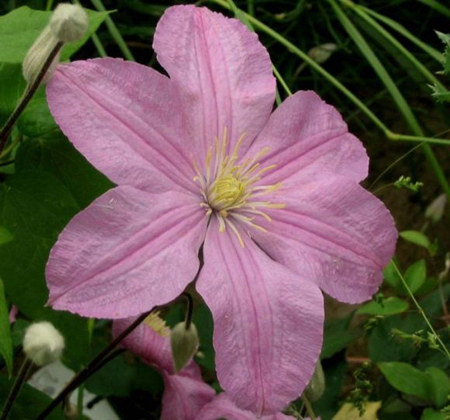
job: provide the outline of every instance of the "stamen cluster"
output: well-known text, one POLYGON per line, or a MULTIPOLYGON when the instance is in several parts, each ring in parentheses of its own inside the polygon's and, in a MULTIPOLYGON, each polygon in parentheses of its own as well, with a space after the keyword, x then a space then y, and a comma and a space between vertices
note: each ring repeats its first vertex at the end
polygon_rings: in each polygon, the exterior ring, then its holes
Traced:
POLYGON ((283 204, 261 201, 260 197, 264 196, 280 188, 280 183, 265 186, 257 185, 263 174, 275 168, 277 165, 271 165, 261 168, 259 160, 269 152, 269 148, 265 147, 252 158, 247 158, 240 162, 238 152, 244 138, 244 135, 239 138, 231 154, 227 154, 227 135, 225 130, 221 141, 216 137, 213 147, 208 150, 205 160, 205 170, 203 174, 196 163, 194 163, 196 174, 193 180, 199 184, 201 194, 204 200, 200 205, 205 208, 207 216, 215 214, 219 223, 219 229, 222 233, 228 225, 237 236, 242 247, 244 245, 242 238, 234 223, 235 219, 244 222, 255 228, 265 232, 263 227, 254 222, 255 218, 259 216, 271 222, 270 216, 260 208, 283 208, 283 204))

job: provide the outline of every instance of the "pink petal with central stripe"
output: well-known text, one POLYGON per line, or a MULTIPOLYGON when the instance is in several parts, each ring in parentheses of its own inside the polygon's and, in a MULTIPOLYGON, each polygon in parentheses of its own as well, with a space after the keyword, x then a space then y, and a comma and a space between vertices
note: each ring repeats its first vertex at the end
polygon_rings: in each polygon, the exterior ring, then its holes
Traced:
POLYGON ((248 410, 258 415, 274 414, 283 409, 291 401, 299 396, 310 379, 320 352, 322 343, 323 301, 322 294, 317 286, 272 260, 245 236, 246 248, 241 247, 235 234, 229 229, 220 234, 216 219, 212 219, 204 245, 204 265, 196 286, 212 312, 214 320, 214 345, 216 352, 216 365, 218 377, 222 387, 239 408, 248 410))
POLYGON ((197 419, 198 412, 215 397, 215 390, 201 380, 201 378, 195 379, 183 374, 171 375, 163 373, 165 388, 162 403, 163 407, 161 415, 161 420, 176 420, 174 419, 192 420, 197 419))
POLYGON ((255 420, 259 419, 264 420, 288 420, 290 419, 295 420, 294 417, 285 415, 282 413, 260 417, 249 411, 240 409, 230 400, 226 394, 222 394, 214 398, 211 402, 204 406, 204 407, 196 418, 196 420, 216 420, 222 418, 228 420, 255 420))
POLYGON ((318 95, 311 91, 300 91, 285 100, 273 113, 267 125, 255 141, 248 153, 249 158, 253 156, 264 147, 268 147, 271 151, 260 161, 262 166, 271 165, 277 165, 275 169, 267 173, 261 183, 267 185, 281 182, 285 185, 291 185, 296 188, 317 178, 340 175, 359 182, 367 176, 369 160, 362 143, 354 136, 349 133, 345 122, 335 108, 325 103, 318 95))
MULTIPOLYGON (((161 371, 166 371, 173 374, 173 361, 170 340, 170 336, 162 336, 155 331, 144 321, 127 336, 122 340, 121 345, 140 357, 145 363, 161 371)), ((124 319, 115 320, 113 324, 113 335, 116 337, 132 324, 137 319, 133 317, 124 319)))
POLYGON ((129 186, 121 186, 109 191, 96 200, 87 208, 74 217, 61 234, 50 255, 46 271, 47 283, 50 290, 49 304, 56 309, 68 310, 84 316, 103 318, 124 318, 142 313, 157 305, 165 304, 179 295, 188 283, 194 279, 199 267, 198 250, 204 238, 207 219, 199 205, 198 198, 175 192, 160 194, 150 194, 129 186))
MULTIPOLYGON (((200 369, 193 360, 178 374, 173 375, 173 361, 170 342, 170 336, 162 336, 154 330, 144 321, 122 341, 121 345, 142 358, 144 362, 158 369, 162 374, 165 386, 162 404, 161 420, 194 420, 203 406, 211 401, 215 395, 215 391, 202 380, 200 369)), ((123 331, 136 319, 134 318, 116 320, 113 325, 113 330, 115 337, 123 331)))
POLYGON ((179 88, 184 105, 187 131, 192 142, 196 144, 196 154, 202 162, 206 152, 211 147, 216 136, 221 138, 226 128, 231 148, 240 136, 246 132, 246 139, 242 148, 244 150, 261 130, 269 118, 275 98, 275 81, 269 56, 264 46, 260 43, 256 34, 249 31, 242 23, 206 9, 192 6, 176 6, 167 9, 159 21, 155 32, 153 46, 159 61, 179 88))
POLYGON ((320 180, 296 189, 287 189, 280 194, 280 200, 285 204, 285 208, 271 211, 272 222, 260 222, 269 231, 265 233, 253 232, 253 238, 271 257, 317 283, 327 293, 339 300, 351 303, 357 303, 370 299, 382 283, 382 270, 394 254, 397 235, 393 219, 383 203, 356 183, 340 177, 320 180))
POLYGON ((50 109, 58 125, 78 150, 98 169, 117 184, 131 185, 150 192, 161 192, 169 190, 186 190, 197 191, 192 181, 194 174, 191 157, 186 151, 187 145, 182 114, 182 106, 175 86, 167 77, 146 66, 118 59, 106 58, 83 61, 79 61, 59 66, 47 88, 47 96, 50 109))

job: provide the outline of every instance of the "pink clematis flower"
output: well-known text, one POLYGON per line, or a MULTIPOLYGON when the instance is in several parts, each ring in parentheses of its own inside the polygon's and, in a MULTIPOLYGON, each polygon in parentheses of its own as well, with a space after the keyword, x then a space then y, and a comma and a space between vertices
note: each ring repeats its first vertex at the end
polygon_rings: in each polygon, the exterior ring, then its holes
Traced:
POLYGON ((60 66, 46 89, 50 110, 66 136, 85 157, 119 186, 105 193, 72 220, 60 236, 51 253, 46 272, 50 292, 49 305, 99 319, 130 317, 175 299, 198 274, 196 288, 214 314, 214 341, 218 379, 229 397, 238 407, 260 415, 276 414, 301 393, 311 377, 322 346, 323 300, 320 288, 339 300, 355 303, 369 299, 383 281, 381 271, 393 254, 397 235, 393 221, 383 204, 358 184, 367 174, 369 160, 360 141, 350 134, 339 113, 312 92, 296 92, 272 113, 276 89, 268 53, 254 34, 238 21, 195 6, 170 7, 160 20, 154 36, 154 50, 170 78, 139 64, 110 58, 75 62, 60 66), (198 255, 202 245, 203 263, 201 270, 198 255))
MULTIPOLYGON (((202 408, 214 398, 215 392, 210 386, 203 382, 199 368, 193 360, 178 374, 174 373, 173 361, 170 340, 170 329, 166 327, 164 321, 153 312, 147 319, 122 341, 122 345, 140 357, 143 361, 161 372, 165 387, 162 403, 161 420, 194 420, 202 408)), ((134 319, 115 320, 113 329, 115 336, 119 334, 132 323, 134 319)))
POLYGON ((261 417, 257 416, 253 413, 249 411, 240 409, 230 400, 226 394, 221 394, 209 403, 205 405, 196 418, 196 420, 215 420, 219 419, 234 420, 288 420, 290 419, 295 420, 295 418, 282 413, 278 413, 261 417))

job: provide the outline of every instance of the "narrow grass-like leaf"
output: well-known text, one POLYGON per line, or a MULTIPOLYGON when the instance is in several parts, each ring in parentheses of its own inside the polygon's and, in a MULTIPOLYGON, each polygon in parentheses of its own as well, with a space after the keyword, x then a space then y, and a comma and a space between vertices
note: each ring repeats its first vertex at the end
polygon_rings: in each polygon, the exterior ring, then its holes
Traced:
MULTIPOLYGON (((343 11, 335 0, 328 0, 342 25, 374 70, 391 95, 400 112, 411 129, 416 136, 424 136, 423 131, 407 102, 397 87, 395 83, 381 62, 365 39, 343 11)), ((429 145, 425 144, 422 147, 425 155, 434 171, 437 178, 446 193, 450 195, 450 185, 447 180, 446 176, 429 145)))
POLYGON ((437 50, 421 40, 415 36, 402 25, 396 21, 373 10, 369 8, 362 6, 357 6, 365 11, 365 12, 391 28, 406 38, 411 42, 424 51, 429 55, 435 60, 439 62, 443 62, 442 61, 441 53, 437 50))
POLYGON ((10 329, 9 315, 4 291, 4 286, 2 281, 0 278, 0 354, 5 361, 10 375, 12 374, 13 364, 13 348, 10 329))

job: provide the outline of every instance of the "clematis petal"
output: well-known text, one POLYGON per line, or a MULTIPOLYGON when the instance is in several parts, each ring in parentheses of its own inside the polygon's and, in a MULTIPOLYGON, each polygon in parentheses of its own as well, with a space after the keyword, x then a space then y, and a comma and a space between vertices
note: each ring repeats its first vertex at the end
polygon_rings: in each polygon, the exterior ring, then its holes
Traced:
MULTIPOLYGON (((147 319, 136 328, 126 337, 122 340, 121 345, 140 357, 145 363, 170 374, 174 374, 174 366, 171 347, 170 336, 170 328, 158 326, 159 331, 155 331, 155 318, 163 323, 164 321, 152 312, 147 319)), ((197 364, 192 360, 179 374, 194 379, 201 380, 201 373, 197 364)), ((117 336, 133 323, 137 317, 128 318, 115 320, 113 324, 113 335, 117 336)))
POLYGON ((262 234, 255 232, 253 236, 256 242, 275 260, 286 265, 300 274, 314 280, 324 291, 333 297, 344 302, 355 303, 367 300, 376 292, 382 281, 382 269, 394 254, 397 235, 393 219, 383 203, 356 183, 340 177, 320 180, 297 189, 286 190, 283 194, 284 209, 278 209, 270 213, 273 222, 261 222, 269 232, 262 234))
MULTIPOLYGON (((194 420, 202 407, 214 398, 215 392, 212 387, 203 382, 200 371, 194 360, 178 374, 173 375, 173 362, 170 344, 170 328, 159 328, 159 332, 155 330, 154 320, 151 315, 128 335, 120 344, 142 358, 144 362, 158 369, 162 374, 165 386, 162 404, 163 404, 161 419, 166 420, 180 419, 187 420, 194 420)), ((116 337, 133 322, 136 318, 129 318, 114 321, 113 332, 116 337)))
POLYGON ((236 19, 230 19, 204 8, 199 8, 192 6, 176 6, 167 9, 157 25, 153 46, 159 61, 179 88, 185 105, 187 130, 197 149, 197 156, 203 157, 217 136, 221 137, 227 128, 230 149, 242 134, 247 134, 241 150, 244 150, 261 130, 269 118, 275 98, 275 81, 268 52, 259 41, 257 36, 236 19))
POLYGON ((196 190, 192 182, 194 171, 190 158, 185 152, 185 138, 182 117, 181 105, 176 88, 169 79, 150 68, 139 64, 110 58, 74 62, 59 66, 47 88, 47 96, 50 109, 56 121, 75 147, 97 168, 117 184, 131 185, 152 192, 160 192, 170 190, 196 190))
POLYGON ((196 275, 199 266, 198 251, 205 234, 206 218, 199 205, 198 198, 176 192, 169 192, 162 194, 150 194, 130 186, 121 186, 107 192, 74 217, 62 233, 51 252, 46 271, 47 282, 50 290, 49 304, 56 309, 64 309, 86 316, 102 318, 122 318, 138 314, 174 299, 196 275))
POLYGON ((259 419, 264 420, 282 420, 295 419, 294 417, 285 415, 282 413, 260 417, 258 417, 253 413, 249 411, 240 409, 230 400, 226 394, 221 394, 205 405, 196 418, 196 420, 216 420, 221 418, 225 418, 228 420, 255 420, 259 419))
MULTIPOLYGON (((173 373, 173 362, 170 341, 170 330, 166 331, 157 332, 144 321, 127 336, 122 340, 121 345, 128 349, 142 359, 145 363, 154 367, 161 371, 165 371, 169 373, 173 373)), ((115 320, 113 324, 113 335, 117 336, 132 324, 136 317, 123 319, 115 320)))
POLYGON ((270 151, 260 162, 263 167, 266 163, 272 165, 277 165, 275 169, 267 173, 263 183, 267 185, 283 182, 284 185, 301 185, 319 177, 323 177, 341 175, 359 182, 367 176, 368 170, 368 157, 362 143, 354 136, 349 133, 346 124, 335 108, 322 101, 318 95, 311 91, 300 91, 285 100, 273 113, 267 125, 249 150, 248 156, 253 156, 264 147, 269 147, 270 151))
POLYGON ((181 374, 175 375, 163 374, 165 389, 162 402, 163 406, 161 416, 161 420, 171 420, 175 419, 192 420, 196 419, 198 414, 202 408, 214 398, 215 392, 212 387, 203 382, 201 378, 197 379, 181 374))
POLYGON ((243 249, 239 243, 236 235, 229 229, 220 234, 217 219, 212 219, 204 245, 204 265, 196 286, 212 312, 214 320, 214 345, 216 352, 216 365, 218 377, 222 387, 239 408, 251 411, 258 415, 274 414, 282 409, 292 400, 299 396, 311 377, 322 346, 323 298, 317 286, 272 260, 242 232, 246 242, 243 249))

